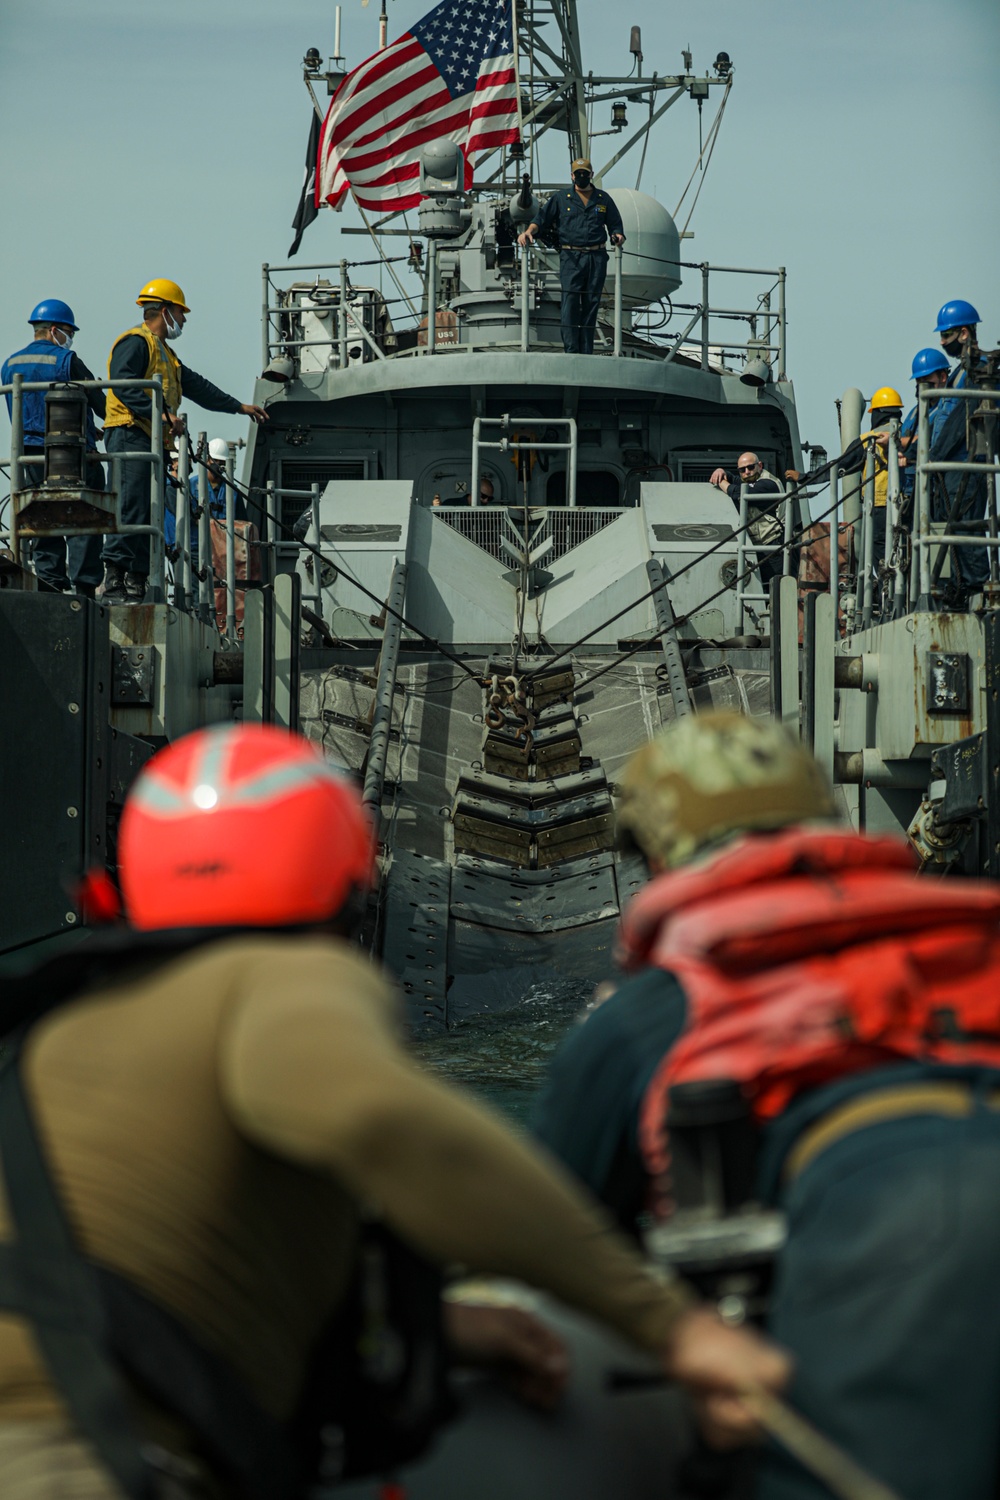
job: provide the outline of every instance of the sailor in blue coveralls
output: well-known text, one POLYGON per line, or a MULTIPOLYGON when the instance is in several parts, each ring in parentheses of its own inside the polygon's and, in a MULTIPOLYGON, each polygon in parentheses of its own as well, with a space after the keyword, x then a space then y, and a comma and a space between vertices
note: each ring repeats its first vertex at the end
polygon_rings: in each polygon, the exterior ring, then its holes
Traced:
POLYGON ((562 291, 561 332, 565 352, 593 353, 596 321, 608 266, 607 240, 616 245, 624 243, 623 222, 618 208, 608 193, 593 185, 593 168, 589 159, 577 159, 572 164, 572 187, 553 194, 544 206, 538 218, 518 237, 521 247, 534 243, 535 233, 557 229, 560 246, 560 279, 562 291))
MULTIPOLYGON (((0 384, 11 384, 14 373, 20 374, 26 383, 94 381, 93 374, 71 347, 78 328, 71 308, 61 299, 45 299, 34 308, 27 322, 33 327, 33 341, 7 358, 0 369, 0 384)), ((43 591, 66 593, 72 586, 77 595, 93 597, 103 578, 100 535, 53 535, 36 538, 33 551, 33 568, 43 591)), ((45 391, 24 392, 22 410, 22 446, 24 455, 44 454, 45 418, 45 391)), ((88 454, 95 454, 98 436, 94 418, 105 419, 105 393, 100 390, 87 391, 86 440, 88 454)), ((104 473, 100 462, 87 463, 86 484, 93 489, 104 489, 104 473)), ((20 476, 21 485, 30 487, 42 483, 41 465, 30 465, 20 476)), ((6 395, 8 414, 12 414, 12 396, 6 395)))

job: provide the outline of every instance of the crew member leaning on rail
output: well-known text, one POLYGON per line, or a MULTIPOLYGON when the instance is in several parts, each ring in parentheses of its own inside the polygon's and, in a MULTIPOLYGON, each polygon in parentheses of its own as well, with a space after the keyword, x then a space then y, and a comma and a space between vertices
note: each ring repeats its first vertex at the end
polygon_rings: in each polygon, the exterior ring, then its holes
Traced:
MULTIPOLYGON (((112 347, 108 368, 109 380, 162 377, 166 421, 173 433, 180 433, 184 426, 177 414, 183 396, 210 411, 249 415, 257 424, 269 420, 266 412, 259 406, 238 401, 183 364, 169 345, 181 337, 189 310, 180 286, 167 279, 153 279, 142 289, 136 301, 143 310, 143 322, 121 334, 112 347)), ((104 597, 111 602, 142 603, 149 574, 149 537, 117 534, 106 536, 102 555, 105 566, 104 597)), ((108 392, 105 422, 105 446, 108 453, 151 450, 152 395, 148 390, 113 388, 108 392)), ((150 524, 150 466, 145 461, 122 465, 121 521, 130 525, 150 524)))
POLYGON ((619 209, 610 195, 593 184, 593 169, 590 159, 581 158, 572 162, 572 187, 553 194, 545 204, 537 220, 518 236, 518 243, 523 247, 533 244, 536 232, 558 231, 560 250, 560 280, 562 289, 561 332, 565 352, 593 354, 596 323, 608 266, 607 241, 617 246, 625 243, 624 227, 619 209))
MULTIPOLYGON (((669 1115, 677 1086, 727 1088, 726 1109, 746 1100, 748 1145, 761 1144, 755 1197, 785 1211, 788 1236, 777 1263, 768 1328, 796 1357, 789 1399, 877 1478, 907 1500, 972 1500, 997 1494, 1000 1481, 1000 1303, 995 1292, 1000 1240, 1000 886, 986 881, 938 881, 916 874, 914 853, 903 839, 861 835, 839 824, 832 788, 810 753, 779 724, 720 712, 683 718, 637 752, 622 774, 619 825, 644 853, 653 877, 623 913, 620 950, 627 978, 566 1040, 554 1060, 535 1124, 540 1138, 632 1229, 647 1208, 669 1221, 674 1206, 669 1115)), ((819 1500, 825 1490, 791 1459, 770 1451, 763 1455, 756 1500, 819 1500)))
MULTIPOLYGON (((329 1404, 326 1351, 339 1360, 355 1346, 361 1363, 346 1385, 346 1412, 300 1431, 342 1424, 348 1436, 361 1377, 393 1390, 411 1368, 414 1402, 426 1404, 433 1362, 399 1357, 399 1308, 381 1292, 383 1255, 370 1245, 359 1253, 363 1206, 375 1206, 388 1227, 432 1265, 457 1264, 523 1279, 592 1314, 648 1351, 693 1392, 708 1430, 722 1444, 752 1435, 754 1423, 738 1394, 754 1384, 778 1390, 788 1375, 786 1356, 752 1332, 728 1327, 678 1283, 656 1276, 569 1178, 481 1106, 411 1062, 398 1039, 393 991, 377 968, 348 941, 363 911, 373 866, 372 831, 356 790, 299 737, 260 725, 201 730, 158 753, 139 776, 124 809, 117 855, 128 925, 21 982, 43 1012, 0 1065, 0 1123, 5 1123, 0 1241, 0 1307, 26 1308, 28 1317, 0 1317, 0 1495, 6 1500, 72 1493, 76 1500, 113 1500, 144 1493, 150 1465, 217 1481, 209 1495, 298 1500, 306 1487, 266 1478, 287 1471, 292 1419, 307 1397, 329 1404), (164 1354, 163 1328, 137 1342, 145 1401, 133 1416, 113 1399, 117 1371, 134 1369, 128 1338, 148 1300, 197 1364, 198 1380, 164 1354), (90 1316, 66 1349, 58 1335, 86 1303, 88 1277, 62 1267, 51 1241, 60 1199, 80 1250, 98 1267, 104 1316, 90 1316), (37 1279, 32 1217, 41 1202, 47 1276, 37 1279), (43 1142, 40 1164, 18 1100, 21 1078, 43 1142), (95 1347, 105 1357, 103 1386, 91 1379, 95 1347)), ((553 1336, 525 1331, 485 1340, 543 1387, 552 1385, 553 1336)), ((404 1301, 425 1348, 441 1316, 440 1283, 429 1264, 404 1301)), ((371 1442, 388 1465, 390 1416, 407 1421, 408 1402, 384 1402, 371 1442)), ((490 1353, 476 1322, 450 1326, 463 1356, 490 1353)), ((0 1019, 8 1031, 14 1018, 8 983, 0 1019)))

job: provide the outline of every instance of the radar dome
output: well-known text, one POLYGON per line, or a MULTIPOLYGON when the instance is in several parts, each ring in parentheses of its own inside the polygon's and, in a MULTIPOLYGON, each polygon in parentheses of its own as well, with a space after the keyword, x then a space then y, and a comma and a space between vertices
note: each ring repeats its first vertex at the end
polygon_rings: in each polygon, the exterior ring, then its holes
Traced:
MULTIPOLYGON (((680 237, 672 217, 665 207, 650 195, 626 188, 606 188, 621 213, 626 238, 622 261, 622 294, 625 305, 639 306, 654 302, 678 289, 681 283, 680 264, 680 237)), ((609 295, 613 286, 613 262, 609 269, 605 292, 609 295)))

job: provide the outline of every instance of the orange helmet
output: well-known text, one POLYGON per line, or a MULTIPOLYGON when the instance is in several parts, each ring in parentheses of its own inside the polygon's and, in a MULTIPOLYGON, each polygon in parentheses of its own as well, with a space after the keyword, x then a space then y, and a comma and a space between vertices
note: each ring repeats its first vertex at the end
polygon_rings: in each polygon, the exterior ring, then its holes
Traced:
POLYGON ((200 730, 157 752, 139 775, 126 800, 119 837, 119 874, 128 921, 139 930, 211 926, 270 927, 318 923, 334 917, 357 891, 371 886, 374 864, 374 834, 357 790, 347 778, 330 767, 307 739, 267 726, 227 726, 200 730))

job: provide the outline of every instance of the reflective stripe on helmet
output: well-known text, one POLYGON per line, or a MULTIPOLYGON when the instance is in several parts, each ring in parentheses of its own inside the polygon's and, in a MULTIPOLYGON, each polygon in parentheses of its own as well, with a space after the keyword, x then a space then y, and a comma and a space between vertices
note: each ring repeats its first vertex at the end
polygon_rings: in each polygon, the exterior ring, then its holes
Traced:
POLYGON ((186 785, 182 789, 157 776, 154 768, 136 784, 131 795, 133 802, 144 811, 166 819, 191 816, 192 806, 205 811, 245 807, 262 807, 323 781, 341 782, 344 778, 318 758, 314 764, 299 762, 254 773, 237 781, 231 780, 228 766, 233 750, 232 737, 228 727, 208 733, 202 752, 191 766, 186 785), (196 795, 206 791, 214 793, 212 800, 196 795))

